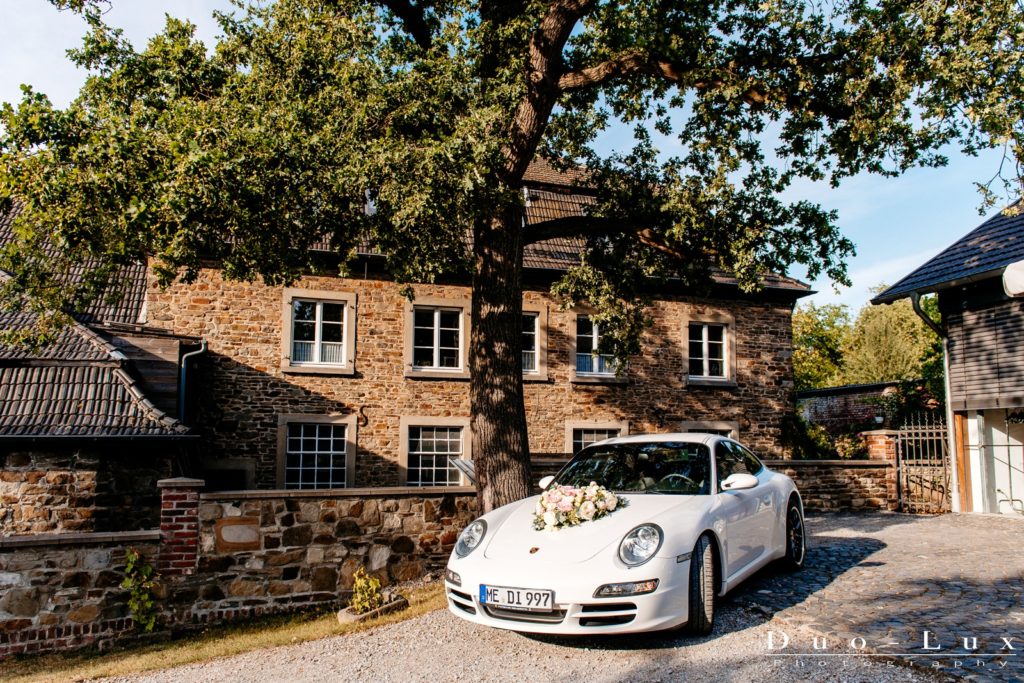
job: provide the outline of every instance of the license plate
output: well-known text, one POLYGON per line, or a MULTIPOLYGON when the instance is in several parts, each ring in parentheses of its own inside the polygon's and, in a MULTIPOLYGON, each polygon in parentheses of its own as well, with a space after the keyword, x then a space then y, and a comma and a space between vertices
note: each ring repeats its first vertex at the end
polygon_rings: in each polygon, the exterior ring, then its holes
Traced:
POLYGON ((526 611, 542 611, 549 612, 554 610, 554 598, 553 591, 495 586, 489 586, 480 584, 479 603, 511 609, 526 611))

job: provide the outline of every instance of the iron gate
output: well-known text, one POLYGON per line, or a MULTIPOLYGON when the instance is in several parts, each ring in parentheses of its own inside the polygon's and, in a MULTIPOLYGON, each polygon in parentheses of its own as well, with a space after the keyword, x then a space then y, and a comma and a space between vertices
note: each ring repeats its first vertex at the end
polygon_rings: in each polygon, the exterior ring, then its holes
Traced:
POLYGON ((946 424, 940 417, 926 413, 911 415, 898 430, 897 445, 897 492, 900 510, 904 512, 931 514, 945 512, 950 509, 950 471, 946 424))

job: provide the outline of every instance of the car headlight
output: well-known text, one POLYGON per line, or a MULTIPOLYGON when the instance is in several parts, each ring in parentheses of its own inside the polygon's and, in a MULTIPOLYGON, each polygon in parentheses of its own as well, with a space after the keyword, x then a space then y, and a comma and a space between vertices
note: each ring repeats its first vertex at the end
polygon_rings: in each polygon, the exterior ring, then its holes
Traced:
POLYGON ((484 520, 478 519, 465 528, 460 535, 455 546, 455 552, 460 558, 468 555, 480 545, 486 533, 487 525, 484 520))
POLYGON ((619 558, 626 564, 630 566, 638 566, 650 560, 659 550, 664 538, 661 528, 654 524, 645 524, 632 529, 622 540, 619 547, 619 558))

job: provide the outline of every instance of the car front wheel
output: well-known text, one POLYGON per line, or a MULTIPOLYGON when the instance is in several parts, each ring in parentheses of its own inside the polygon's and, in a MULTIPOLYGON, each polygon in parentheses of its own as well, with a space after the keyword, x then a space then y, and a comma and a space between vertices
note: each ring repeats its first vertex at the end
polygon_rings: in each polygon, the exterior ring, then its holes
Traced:
POLYGON ((786 516, 785 556, 781 559, 783 567, 790 571, 797 571, 803 568, 806 551, 806 544, 804 519, 799 504, 796 500, 790 500, 786 516))
POLYGON ((714 618, 715 597, 714 574, 714 558, 710 539, 706 535, 700 537, 692 554, 690 564, 689 595, 689 619, 685 627, 685 632, 694 635, 707 635, 712 631, 714 618))

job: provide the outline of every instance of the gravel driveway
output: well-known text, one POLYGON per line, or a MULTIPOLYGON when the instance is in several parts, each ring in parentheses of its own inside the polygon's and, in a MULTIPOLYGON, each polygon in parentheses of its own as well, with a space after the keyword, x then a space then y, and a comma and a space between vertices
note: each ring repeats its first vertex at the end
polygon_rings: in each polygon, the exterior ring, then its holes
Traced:
POLYGON ((372 631, 266 650, 130 679, 111 679, 175 683, 198 681, 220 682, 231 681, 359 682, 456 681, 588 681, 599 682, 638 681, 796 681, 936 681, 934 675, 862 657, 815 659, 768 657, 764 651, 771 623, 733 602, 722 607, 713 635, 701 639, 656 635, 577 640, 534 637, 475 626, 443 611, 372 631))
POLYGON ((713 635, 700 639, 669 635, 574 639, 529 636, 475 626, 442 611, 368 632, 267 650, 125 680, 181 682, 186 681, 510 681, 531 680, 643 681, 930 681, 952 679, 1024 681, 1024 552, 1024 520, 970 515, 919 517, 891 514, 817 516, 809 518, 810 546, 807 569, 793 576, 765 569, 721 602, 713 635), (930 628, 945 648, 934 660, 919 656, 913 669, 902 658, 884 659, 849 648, 850 638, 863 637, 869 650, 894 654, 921 651, 920 636, 930 628), (957 649, 957 637, 978 634, 981 658, 957 649), (767 648, 770 633, 778 645, 784 633, 792 640, 783 657, 767 648), (813 653, 813 636, 827 633, 832 654, 813 653), (1017 649, 1014 653, 994 655, 1006 635, 1017 649), (887 640, 898 645, 886 651, 887 640))

